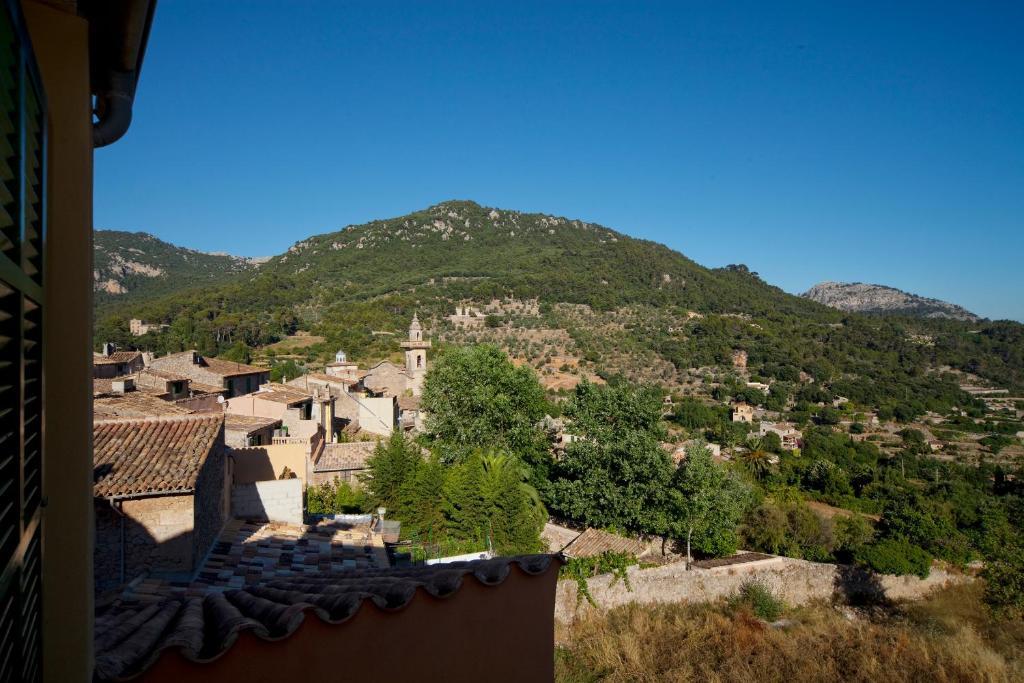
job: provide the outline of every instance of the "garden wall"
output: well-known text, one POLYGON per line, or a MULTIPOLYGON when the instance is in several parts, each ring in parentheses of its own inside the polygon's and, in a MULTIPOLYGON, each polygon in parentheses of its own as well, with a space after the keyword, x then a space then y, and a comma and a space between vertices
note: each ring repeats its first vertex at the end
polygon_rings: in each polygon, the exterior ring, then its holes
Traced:
MULTIPOLYGON (((645 569, 634 566, 627 571, 632 590, 628 590, 621 580, 613 582, 611 574, 594 577, 588 581, 589 590, 599 608, 605 609, 629 603, 707 602, 734 594, 745 580, 755 578, 764 581, 789 605, 798 606, 817 599, 830 600, 834 597, 849 599, 861 597, 899 599, 917 599, 940 587, 971 580, 967 577, 934 568, 928 578, 923 580, 913 576, 877 576, 856 568, 839 565, 817 563, 780 557, 769 563, 756 563, 748 568, 741 565, 724 569, 687 571, 683 562, 645 569)), ((561 580, 558 586, 555 611, 557 620, 570 623, 580 610, 593 609, 588 603, 577 599, 577 583, 573 580, 561 580)))

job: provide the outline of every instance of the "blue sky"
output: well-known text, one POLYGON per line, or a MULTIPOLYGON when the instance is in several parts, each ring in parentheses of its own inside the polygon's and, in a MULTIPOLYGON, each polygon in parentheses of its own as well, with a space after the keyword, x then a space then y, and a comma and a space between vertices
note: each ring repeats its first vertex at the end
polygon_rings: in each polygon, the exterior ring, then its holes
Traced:
POLYGON ((772 283, 796 293, 821 280, 878 282, 959 303, 987 317, 1024 319, 1024 3, 1016 2, 729 2, 246 2, 171 0, 159 3, 131 129, 122 141, 96 153, 96 227, 146 231, 186 247, 248 255, 277 254, 302 237, 459 198, 494 206, 580 218, 667 244, 708 267, 744 262, 772 283))

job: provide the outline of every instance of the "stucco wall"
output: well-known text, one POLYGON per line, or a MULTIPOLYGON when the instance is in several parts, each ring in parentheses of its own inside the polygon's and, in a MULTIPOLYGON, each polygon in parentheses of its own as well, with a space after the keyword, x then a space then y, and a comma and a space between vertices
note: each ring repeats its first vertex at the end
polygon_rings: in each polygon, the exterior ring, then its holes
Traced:
MULTIPOLYGON (((632 590, 627 589, 622 581, 613 582, 610 574, 589 579, 588 587, 599 608, 605 609, 633 602, 644 603, 705 602, 732 595, 747 579, 756 578, 767 583, 790 605, 800 605, 816 599, 830 599, 836 595, 884 593, 889 599, 916 599, 944 585, 966 581, 965 577, 934 568, 927 580, 914 577, 881 576, 876 580, 865 573, 836 565, 815 563, 787 558, 779 558, 771 563, 759 563, 745 569, 719 569, 714 571, 686 570, 683 562, 647 569, 629 568, 628 575, 632 590)), ((556 619, 570 623, 580 610, 594 609, 585 601, 578 603, 576 581, 559 581, 556 602, 556 619)))
POLYGON ((236 518, 257 521, 280 522, 299 525, 303 523, 302 506, 302 482, 298 479, 289 479, 257 482, 232 486, 231 503, 232 516, 236 518))
POLYGON ((305 484, 307 480, 307 455, 308 445, 298 444, 284 444, 238 449, 232 451, 234 461, 233 484, 243 484, 277 479, 286 465, 305 484))
POLYGON ((359 413, 358 422, 361 429, 374 434, 385 435, 390 435, 394 428, 397 416, 396 398, 392 397, 380 397, 376 398, 358 397, 359 413))

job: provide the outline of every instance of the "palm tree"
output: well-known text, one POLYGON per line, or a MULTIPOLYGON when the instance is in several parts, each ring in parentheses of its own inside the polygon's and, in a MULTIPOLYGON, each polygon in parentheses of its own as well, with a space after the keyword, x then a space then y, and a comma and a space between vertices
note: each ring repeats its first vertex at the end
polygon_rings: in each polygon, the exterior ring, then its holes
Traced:
POLYGON ((742 461, 754 477, 760 481, 771 475, 773 471, 772 454, 764 449, 761 445, 752 443, 745 452, 741 456, 742 461))

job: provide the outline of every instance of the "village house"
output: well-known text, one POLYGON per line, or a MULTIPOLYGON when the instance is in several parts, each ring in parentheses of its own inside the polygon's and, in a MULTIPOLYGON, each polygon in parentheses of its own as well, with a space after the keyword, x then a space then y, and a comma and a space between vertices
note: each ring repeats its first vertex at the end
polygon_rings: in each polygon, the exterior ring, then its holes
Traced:
POLYGON ((134 377, 119 377, 107 380, 94 380, 93 414, 97 418, 139 418, 165 416, 185 415, 195 412, 187 407, 168 400, 154 390, 136 387, 134 377))
POLYGON ((93 354, 93 377, 98 379, 122 376, 134 373, 143 369, 144 361, 142 353, 138 351, 114 351, 112 345, 106 344, 103 353, 93 354))
POLYGON ((398 418, 398 423, 404 431, 422 432, 425 427, 425 415, 421 408, 421 398, 418 396, 397 396, 398 418))
POLYGON ((132 318, 129 322, 129 331, 134 336, 142 336, 151 332, 158 332, 169 327, 168 324, 146 322, 140 319, 132 318))
POLYGON ((281 421, 283 436, 295 438, 309 438, 319 432, 331 439, 334 420, 334 397, 328 392, 316 389, 312 394, 287 385, 277 384, 264 384, 257 391, 227 399, 223 404, 225 412, 229 414, 277 419, 281 421))
POLYGON ((731 420, 735 422, 752 423, 754 419, 754 407, 744 402, 734 404, 731 410, 731 420))
POLYGON ((192 389, 211 389, 215 391, 223 391, 226 398, 232 397, 256 391, 260 385, 269 381, 269 370, 231 361, 210 357, 205 357, 192 350, 152 359, 149 367, 189 378, 192 382, 192 389))
POLYGON ((309 481, 309 485, 318 485, 332 482, 336 479, 349 484, 360 485, 358 475, 367 471, 368 467, 367 462, 373 455, 379 441, 357 441, 353 442, 326 444, 313 467, 313 473, 309 481))
POLYGON ((225 442, 228 447, 239 449, 260 446, 271 444, 274 434, 282 425, 282 420, 278 418, 230 413, 225 413, 225 442))
POLYGON ((146 368, 136 373, 133 377, 136 388, 154 391, 162 398, 173 401, 191 397, 191 380, 186 376, 153 368, 146 368))
POLYGON ((227 516, 229 501, 229 479, 222 416, 203 415, 121 420, 99 420, 94 424, 93 439, 94 484, 93 490, 96 525, 95 560, 96 590, 105 590, 125 583, 144 573, 172 578, 188 577, 199 565, 219 534, 227 516))
POLYGON ((769 434, 776 434, 780 439, 783 448, 789 450, 794 450, 801 447, 802 433, 791 425, 784 423, 761 422, 758 434, 763 437, 769 434))
POLYGON ((687 456, 690 450, 697 447, 702 446, 710 452, 712 458, 719 461, 723 459, 722 449, 719 444, 707 442, 697 439, 692 439, 679 444, 667 444, 663 447, 669 453, 674 465, 678 466, 687 456))

